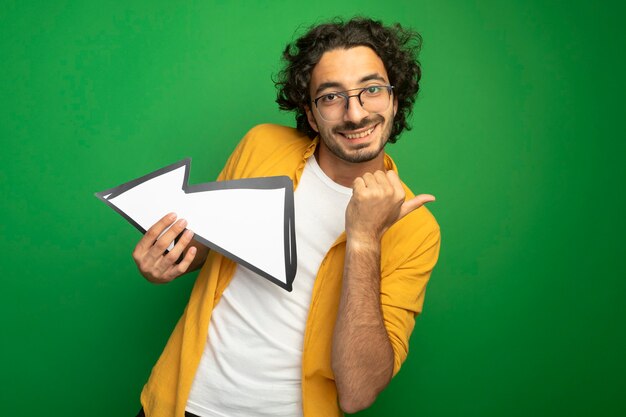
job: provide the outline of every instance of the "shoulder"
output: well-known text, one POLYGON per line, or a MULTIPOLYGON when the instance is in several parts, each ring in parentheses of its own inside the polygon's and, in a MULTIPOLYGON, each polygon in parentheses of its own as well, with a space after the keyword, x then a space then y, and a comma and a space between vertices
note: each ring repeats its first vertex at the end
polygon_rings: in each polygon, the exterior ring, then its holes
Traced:
POLYGON ((284 147, 306 147, 310 144, 311 140, 303 133, 294 128, 275 124, 260 124, 249 130, 243 138, 242 143, 249 147, 272 149, 284 147))
POLYGON ((250 129, 236 147, 220 176, 220 180, 267 176, 286 175, 291 176, 297 164, 301 161, 306 150, 311 144, 311 140, 304 134, 293 128, 272 124, 261 124, 250 129))

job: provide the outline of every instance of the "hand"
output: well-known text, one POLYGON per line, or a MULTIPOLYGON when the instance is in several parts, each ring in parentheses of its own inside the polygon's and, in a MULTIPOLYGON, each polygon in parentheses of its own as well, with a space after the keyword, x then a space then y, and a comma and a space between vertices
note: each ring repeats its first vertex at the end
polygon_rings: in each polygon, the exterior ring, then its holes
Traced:
POLYGON ((346 209, 346 232, 349 237, 359 239, 372 239, 379 240, 388 228, 409 213, 427 203, 435 200, 434 196, 427 194, 421 194, 405 202, 405 193, 397 173, 391 170, 386 172, 378 171, 371 173, 367 173, 362 177, 356 178, 353 185, 353 195, 346 209))
POLYGON ((185 228, 187 224, 186 220, 180 219, 166 232, 161 236, 162 232, 176 220, 176 214, 170 213, 161 219, 150 228, 136 246, 132 254, 134 260, 143 276, 149 281, 155 283, 167 283, 185 273, 194 259, 197 249, 191 245, 180 263, 176 264, 181 254, 191 241, 194 233, 189 230, 185 231, 172 249, 166 254, 166 250, 174 240, 185 228))

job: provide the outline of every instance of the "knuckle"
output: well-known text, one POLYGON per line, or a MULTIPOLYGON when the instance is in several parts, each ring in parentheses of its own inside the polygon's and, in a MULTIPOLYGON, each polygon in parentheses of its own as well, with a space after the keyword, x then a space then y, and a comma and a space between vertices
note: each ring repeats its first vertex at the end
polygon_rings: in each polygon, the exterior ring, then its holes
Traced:
POLYGON ((154 284, 161 284, 163 282, 162 278, 153 276, 149 277, 146 277, 148 281, 154 284))
POLYGON ((165 275, 169 281, 181 275, 182 273, 180 270, 180 265, 176 265, 171 267, 170 267, 165 275))
POLYGON ((173 250, 168 253, 168 254, 164 256, 164 259, 167 263, 169 265, 175 264, 179 257, 179 254, 173 250))
POLYGON ((170 243, 167 239, 162 236, 162 237, 157 240, 154 245, 154 249, 155 247, 159 252, 160 253, 164 252, 169 245, 170 243))
POLYGON ((134 258, 136 264, 140 271, 145 272, 147 269, 146 263, 143 258, 137 257, 139 258, 134 258))
POLYGON ((164 252, 168 245, 162 240, 164 239, 160 239, 156 241, 152 248, 152 250, 158 252, 156 253, 161 254, 164 252))
POLYGON ((163 275, 159 269, 153 267, 149 270, 148 275, 153 279, 159 279, 163 275))

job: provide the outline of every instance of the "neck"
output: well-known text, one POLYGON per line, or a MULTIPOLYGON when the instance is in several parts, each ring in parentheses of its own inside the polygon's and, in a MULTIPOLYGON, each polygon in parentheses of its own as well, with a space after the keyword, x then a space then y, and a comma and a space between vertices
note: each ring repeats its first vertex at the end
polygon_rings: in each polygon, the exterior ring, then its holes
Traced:
POLYGON ((340 159, 323 146, 319 146, 315 153, 318 164, 327 176, 335 182, 346 187, 352 187, 355 179, 361 177, 367 173, 372 173, 378 170, 385 171, 384 160, 384 150, 373 159, 369 161, 356 163, 350 162, 340 159))

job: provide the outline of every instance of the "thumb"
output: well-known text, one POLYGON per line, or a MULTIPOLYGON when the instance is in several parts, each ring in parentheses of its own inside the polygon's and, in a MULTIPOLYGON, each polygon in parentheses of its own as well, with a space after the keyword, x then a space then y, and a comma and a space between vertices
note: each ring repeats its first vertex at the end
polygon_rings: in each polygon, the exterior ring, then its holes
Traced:
POLYGON ((402 218, 411 212, 429 202, 435 201, 435 196, 428 194, 421 194, 403 203, 400 209, 400 214, 398 220, 402 218))

